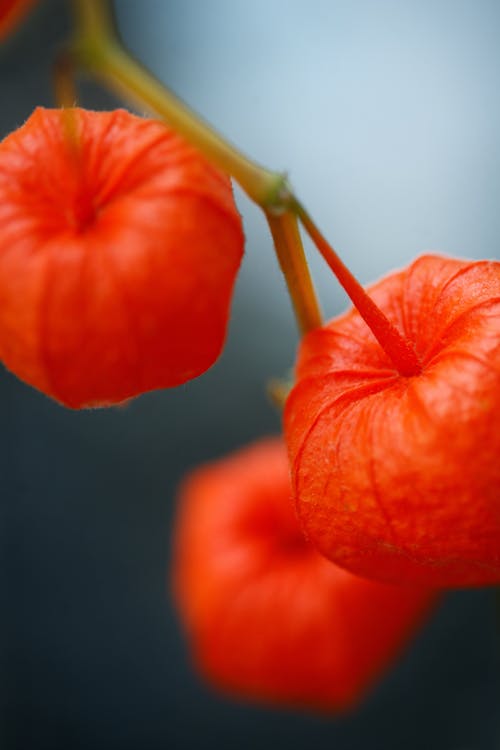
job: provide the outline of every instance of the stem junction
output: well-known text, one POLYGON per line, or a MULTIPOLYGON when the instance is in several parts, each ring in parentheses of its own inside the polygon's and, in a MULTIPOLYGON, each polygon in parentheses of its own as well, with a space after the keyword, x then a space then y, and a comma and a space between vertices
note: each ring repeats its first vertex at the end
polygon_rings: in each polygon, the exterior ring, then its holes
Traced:
MULTIPOLYGON (((401 375, 412 376, 421 372, 421 366, 412 345, 402 335, 375 304, 328 243, 291 190, 286 175, 268 170, 247 157, 199 117, 128 53, 118 37, 108 0, 73 0, 77 30, 71 49, 71 63, 89 71, 115 90, 154 112, 207 157, 215 166, 236 180, 248 197, 264 211, 273 239, 278 260, 286 281, 300 331, 304 334, 322 324, 321 313, 305 256, 298 224, 299 220, 363 318, 401 375)), ((59 79, 59 98, 64 104, 73 96, 65 69, 61 68, 59 79)))

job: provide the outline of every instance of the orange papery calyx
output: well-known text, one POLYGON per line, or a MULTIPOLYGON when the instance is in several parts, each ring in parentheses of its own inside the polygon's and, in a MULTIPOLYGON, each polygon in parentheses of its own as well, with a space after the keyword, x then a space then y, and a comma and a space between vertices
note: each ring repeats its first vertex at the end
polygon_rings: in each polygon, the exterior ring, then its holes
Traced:
POLYGON ((187 477, 179 492, 179 508, 174 545, 172 578, 176 602, 197 667, 213 685, 245 699, 266 703, 324 711, 342 711, 354 706, 390 665, 436 598, 436 593, 428 589, 392 587, 356 577, 325 559, 304 539, 293 510, 286 450, 282 439, 268 437, 223 459, 200 468, 187 477))
POLYGON ((414 373, 402 373, 396 356, 383 350, 384 338, 377 340, 368 326, 371 318, 354 309, 309 334, 301 343, 296 370, 296 383, 285 408, 285 425, 296 508, 305 533, 324 555, 355 573, 397 584, 417 583, 443 587, 476 586, 500 583, 500 290, 500 263, 493 261, 468 261, 427 254, 417 259, 410 266, 383 279, 368 290, 371 299, 415 354, 418 365, 414 373))
POLYGON ((0 0, 0 41, 2 41, 8 34, 12 32, 28 11, 32 5, 34 5, 36 0, 0 0))
POLYGON ((7 137, 0 145, 0 357, 7 367, 22 379, 72 408, 113 404, 148 390, 178 385, 204 372, 219 356, 225 337, 233 286, 243 252, 242 222, 234 204, 230 181, 163 124, 121 111, 101 112, 37 109, 24 126, 7 137))

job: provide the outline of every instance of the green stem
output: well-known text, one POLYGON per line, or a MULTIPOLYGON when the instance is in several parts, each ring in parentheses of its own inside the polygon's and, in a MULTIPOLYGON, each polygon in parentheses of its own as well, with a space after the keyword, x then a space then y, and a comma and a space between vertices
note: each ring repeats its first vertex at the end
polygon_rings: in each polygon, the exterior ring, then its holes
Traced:
POLYGON ((213 164, 236 180, 252 201, 263 208, 271 230, 279 263, 286 280, 300 330, 304 333, 321 325, 321 317, 314 288, 306 261, 296 218, 287 208, 293 197, 285 175, 268 170, 249 159, 194 113, 124 49, 114 27, 108 3, 101 0, 73 0, 77 27, 77 32, 72 48, 73 57, 80 66, 92 73, 121 94, 156 113, 175 130, 204 154, 213 164))
POLYGON ((120 94, 157 114, 182 136, 194 145, 214 164, 222 171, 232 176, 252 200, 263 208, 272 207, 280 202, 281 195, 286 189, 286 176, 266 169, 248 158, 226 140, 174 95, 157 79, 125 50, 116 33, 107 6, 99 0, 75 0, 76 17, 78 32, 75 42, 74 49, 81 65, 98 77, 120 94))
POLYGON ((70 108, 76 106, 77 96, 74 78, 74 64, 71 53, 67 50, 62 50, 57 57, 53 66, 53 81, 55 98, 57 105, 61 108, 70 108))
POLYGON ((109 0, 73 0, 73 6, 77 31, 84 38, 91 43, 98 43, 109 39, 115 36, 115 28, 113 16, 110 5, 109 0))
POLYGON ((268 397, 274 406, 281 412, 283 411, 288 397, 293 387, 293 381, 288 381, 281 379, 272 379, 267 383, 267 387, 266 389, 268 397))

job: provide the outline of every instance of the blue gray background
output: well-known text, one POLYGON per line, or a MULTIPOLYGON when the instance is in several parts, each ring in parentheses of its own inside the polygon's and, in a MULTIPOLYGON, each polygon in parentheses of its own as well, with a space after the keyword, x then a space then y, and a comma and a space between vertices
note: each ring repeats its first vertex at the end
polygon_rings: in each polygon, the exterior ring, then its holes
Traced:
MULTIPOLYGON (((188 467, 227 452, 263 434, 279 431, 279 418, 265 399, 263 387, 268 377, 285 373, 292 363, 297 340, 290 307, 261 214, 237 191, 247 237, 247 253, 237 286, 228 341, 223 357, 206 376, 174 391, 144 395, 124 409, 76 413, 64 410, 2 370, 0 374, 1 669, 0 676, 1 746, 13 750, 198 748, 202 747, 275 748, 279 742, 292 749, 315 747, 396 749, 495 750, 500 747, 500 662, 492 591, 451 592, 400 663, 350 718, 322 719, 237 704, 215 694, 193 674, 168 593, 167 576, 175 486, 188 467)), ((374 279, 428 248, 467 257, 499 257, 500 203, 500 5, 492 0, 377 0, 252 0, 117 0, 116 7, 121 32, 132 51, 184 99, 256 159, 274 168, 289 170, 293 184, 331 240, 363 283, 374 279)), ((54 51, 70 30, 67 3, 45 0, 0 51, 0 135, 22 124, 37 103, 51 107, 50 66, 54 51)), ((319 259, 310 257, 325 313, 337 314, 347 300, 319 259)), ((118 102, 90 82, 81 82, 81 104, 108 109, 118 102)))

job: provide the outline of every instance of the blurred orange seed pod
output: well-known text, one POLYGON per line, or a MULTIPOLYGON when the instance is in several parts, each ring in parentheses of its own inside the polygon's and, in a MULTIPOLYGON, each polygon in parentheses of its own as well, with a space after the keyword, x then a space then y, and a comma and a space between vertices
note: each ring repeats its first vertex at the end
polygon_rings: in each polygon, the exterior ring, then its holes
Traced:
POLYGON ((286 450, 280 438, 263 439, 229 457, 197 469, 186 478, 180 490, 172 573, 175 598, 197 667, 216 686, 251 700, 324 711, 339 711, 352 707, 391 663, 436 598, 429 589, 393 587, 359 578, 325 560, 303 537, 293 511, 286 450))
POLYGON ((24 15, 35 2, 35 0, 0 0, 0 41, 2 41, 15 27, 20 21, 24 15))
POLYGON ((121 111, 49 110, 38 108, 21 128, 0 142, 0 359, 20 378, 68 406, 76 408, 116 403, 145 391, 177 385, 201 374, 216 361, 224 342, 233 287, 243 252, 244 238, 229 179, 211 166, 200 154, 162 124, 121 111))

